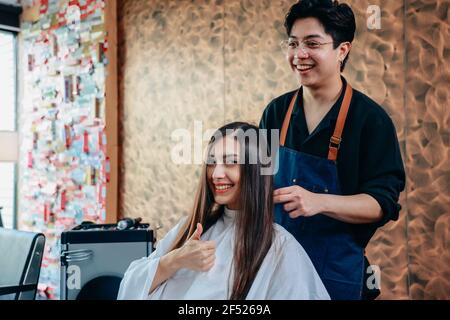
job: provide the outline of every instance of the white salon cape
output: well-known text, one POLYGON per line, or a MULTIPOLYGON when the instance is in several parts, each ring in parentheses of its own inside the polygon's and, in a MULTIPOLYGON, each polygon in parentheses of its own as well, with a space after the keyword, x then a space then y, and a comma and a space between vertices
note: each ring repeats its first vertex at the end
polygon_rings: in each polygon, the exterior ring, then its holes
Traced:
MULTIPOLYGON (((173 243, 186 218, 183 219, 158 242, 156 249, 149 257, 145 257, 132 262, 125 273, 121 283, 117 299, 135 300, 140 299, 172 299, 177 300, 216 299, 225 300, 230 298, 233 282, 233 278, 234 220, 235 211, 225 209, 224 215, 208 230, 201 236, 201 240, 214 240, 216 244, 216 258, 214 266, 208 272, 201 272, 184 269, 180 269, 170 278, 161 284, 149 294, 150 288, 158 266, 160 257, 166 254, 173 243)), ((255 278, 246 298, 250 300, 260 300, 273 299, 277 300, 292 299, 306 300, 313 299, 325 300, 330 298, 310 259, 302 247, 291 234, 278 224, 274 224, 275 234, 274 240, 255 278)))

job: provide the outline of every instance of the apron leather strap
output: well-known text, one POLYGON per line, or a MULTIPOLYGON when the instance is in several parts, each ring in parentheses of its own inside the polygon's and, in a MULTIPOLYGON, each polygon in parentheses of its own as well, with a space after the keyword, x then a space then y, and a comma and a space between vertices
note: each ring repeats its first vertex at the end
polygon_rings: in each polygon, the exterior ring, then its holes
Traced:
POLYGON ((281 129, 280 142, 280 146, 284 146, 286 138, 287 133, 289 126, 290 121, 292 112, 300 89, 294 94, 294 95, 291 101, 284 119, 283 124, 281 129))
MULTIPOLYGON (((346 119, 348 112, 351 100, 353 91, 351 85, 347 83, 345 92, 343 100, 340 109, 334 132, 330 139, 329 148, 328 159, 332 161, 336 161, 340 144, 342 140, 341 138, 346 119)), ((300 90, 300 88, 294 95, 291 101, 285 116, 281 130, 280 139, 280 146, 284 146, 291 117, 298 94, 300 90)))
POLYGON ((341 138, 346 119, 348 112, 352 96, 353 91, 351 86, 347 83, 343 101, 341 105, 340 110, 336 124, 334 132, 330 140, 328 158, 329 160, 336 161, 340 144, 342 140, 341 138))

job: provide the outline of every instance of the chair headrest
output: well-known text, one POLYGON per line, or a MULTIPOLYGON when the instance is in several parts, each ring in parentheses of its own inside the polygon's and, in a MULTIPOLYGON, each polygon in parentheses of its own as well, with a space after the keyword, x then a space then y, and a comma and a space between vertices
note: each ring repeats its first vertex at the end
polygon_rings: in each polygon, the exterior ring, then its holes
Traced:
POLYGON ((36 240, 45 236, 41 233, 38 233, 14 230, 12 229, 0 228, 0 276, 0 285, 12 285, 21 284, 28 265, 31 258, 34 253, 36 240))

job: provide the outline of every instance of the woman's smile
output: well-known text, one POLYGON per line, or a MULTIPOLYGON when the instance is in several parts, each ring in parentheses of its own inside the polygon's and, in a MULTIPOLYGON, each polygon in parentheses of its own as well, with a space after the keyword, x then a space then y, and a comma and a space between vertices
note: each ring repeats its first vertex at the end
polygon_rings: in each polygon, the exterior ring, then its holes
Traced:
POLYGON ((223 194, 229 191, 235 185, 233 184, 229 184, 217 183, 219 184, 214 184, 214 192, 217 194, 223 194))

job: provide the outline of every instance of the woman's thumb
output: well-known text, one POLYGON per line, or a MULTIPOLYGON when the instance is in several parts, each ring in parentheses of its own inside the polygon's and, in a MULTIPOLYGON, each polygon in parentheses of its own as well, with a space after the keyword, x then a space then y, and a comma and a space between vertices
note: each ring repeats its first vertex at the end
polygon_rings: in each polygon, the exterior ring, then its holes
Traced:
POLYGON ((192 236, 191 235, 191 239, 198 240, 200 240, 201 235, 203 231, 203 229, 202 224, 198 223, 197 222, 197 227, 192 236))
POLYGON ((203 229, 203 228, 201 223, 197 223, 197 228, 195 232, 198 238, 199 241, 201 236, 202 235, 203 229))

